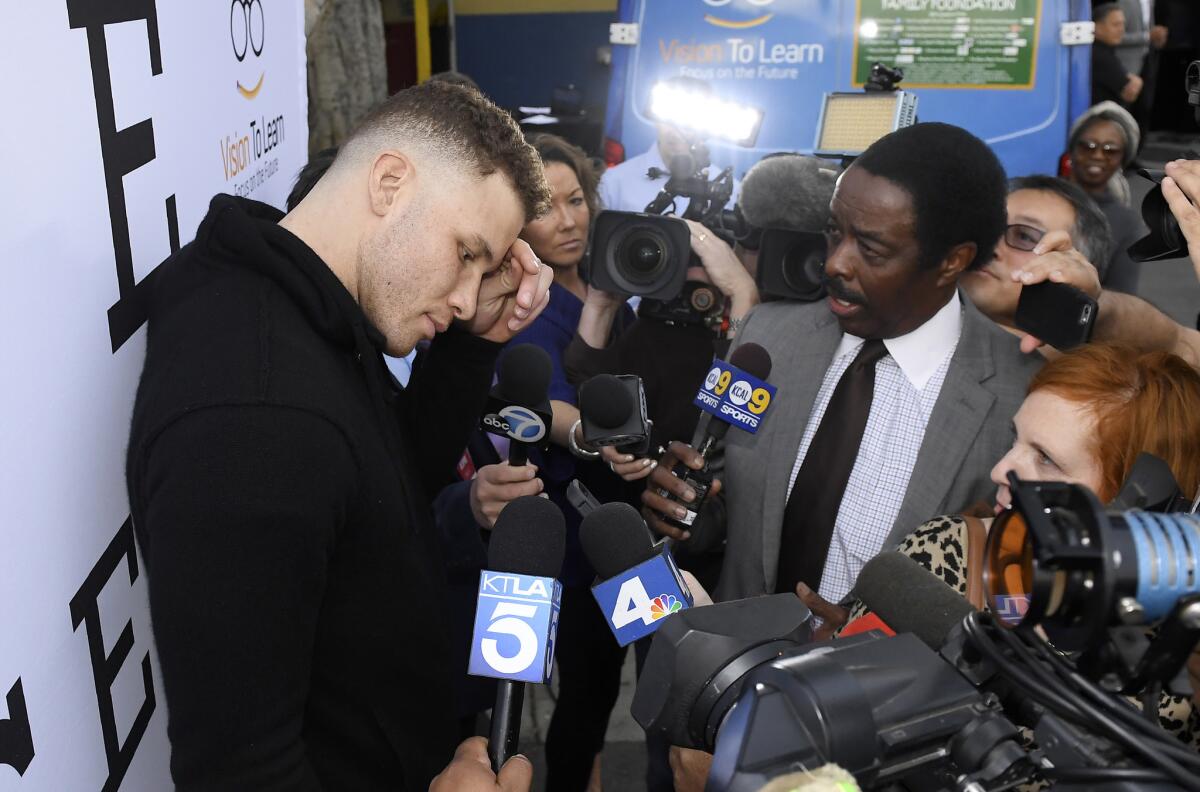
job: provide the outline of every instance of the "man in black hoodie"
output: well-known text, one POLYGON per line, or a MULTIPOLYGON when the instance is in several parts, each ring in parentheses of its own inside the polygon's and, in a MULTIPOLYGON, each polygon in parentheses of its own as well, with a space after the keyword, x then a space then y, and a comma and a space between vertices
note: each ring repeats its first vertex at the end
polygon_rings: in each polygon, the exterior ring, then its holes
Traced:
POLYGON ((134 525, 147 568, 152 618, 167 700, 172 775, 179 790, 424 790, 453 755, 455 734, 440 604, 443 586, 428 499, 447 481, 483 406, 499 347, 532 320, 546 303, 551 273, 516 236, 524 224, 545 209, 549 195, 539 161, 511 119, 474 90, 428 83, 394 95, 363 120, 313 191, 287 216, 265 203, 217 195, 192 242, 161 266, 151 299, 147 354, 133 415, 126 471, 134 525), (404 390, 389 375, 380 354, 405 355, 423 338, 434 340, 404 390))

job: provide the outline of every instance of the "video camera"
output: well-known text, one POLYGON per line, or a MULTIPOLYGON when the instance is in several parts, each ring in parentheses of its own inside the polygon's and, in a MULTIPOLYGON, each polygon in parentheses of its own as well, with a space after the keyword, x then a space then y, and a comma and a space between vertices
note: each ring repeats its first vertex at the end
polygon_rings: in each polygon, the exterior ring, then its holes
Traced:
POLYGON ((1141 460, 1117 501, 1134 510, 1105 512, 1092 493, 1077 485, 1009 479, 1015 504, 988 533, 985 576, 992 613, 977 612, 956 592, 905 555, 884 552, 867 564, 854 591, 872 613, 864 633, 811 644, 804 607, 791 594, 737 601, 675 614, 656 634, 633 703, 634 718, 647 730, 682 746, 715 752, 708 792, 757 790, 775 777, 835 764, 850 772, 864 790, 1004 790, 1039 778, 1053 780, 1057 790, 1200 790, 1200 756, 1160 728, 1156 714, 1162 687, 1178 691, 1184 664, 1200 636, 1200 519, 1188 514, 1142 512, 1184 504, 1149 461, 1141 460), (1036 746, 1024 745, 1015 725, 1032 728, 1036 746), (1145 715, 1120 695, 1143 694, 1145 715), (1033 628, 1040 627, 1059 643, 1053 646, 1033 628), (1151 622, 1160 628, 1152 639, 1145 632, 1151 622))

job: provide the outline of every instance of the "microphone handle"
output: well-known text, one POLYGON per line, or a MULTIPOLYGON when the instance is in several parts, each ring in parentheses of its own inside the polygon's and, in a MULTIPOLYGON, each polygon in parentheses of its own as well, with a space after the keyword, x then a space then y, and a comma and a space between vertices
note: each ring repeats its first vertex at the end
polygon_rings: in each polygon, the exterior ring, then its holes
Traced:
POLYGON ((528 463, 528 445, 514 440, 510 442, 508 460, 510 466, 522 466, 528 463))
POLYGON ((499 680, 494 708, 492 714, 488 751, 493 770, 497 775, 506 761, 518 752, 518 748, 525 683, 511 680, 499 680))

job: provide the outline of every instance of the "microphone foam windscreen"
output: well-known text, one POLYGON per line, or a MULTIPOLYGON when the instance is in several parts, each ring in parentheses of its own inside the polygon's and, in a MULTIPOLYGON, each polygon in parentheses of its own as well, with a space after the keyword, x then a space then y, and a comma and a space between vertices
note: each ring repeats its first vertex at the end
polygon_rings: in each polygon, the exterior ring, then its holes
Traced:
POLYGON ((627 503, 611 502, 601 506, 586 516, 580 525, 580 543, 589 562, 602 580, 606 580, 650 558, 656 551, 654 539, 639 512, 627 503))
POLYGON ((750 342, 738 346, 733 352, 729 359, 728 363, 762 380, 767 380, 772 368, 772 361, 769 353, 760 344, 750 342))
POLYGON ((627 390, 615 376, 608 374, 598 374, 580 385, 578 395, 580 411, 591 421, 601 427, 610 429, 622 426, 629 418, 633 410, 633 402, 627 390))
POLYGON ((854 586, 854 593, 863 604, 877 615, 897 633, 911 632, 928 646, 936 650, 942 649, 949 631, 974 610, 964 597, 908 556, 893 551, 879 554, 864 566, 854 586))
POLYGON ((557 577, 561 570, 565 549, 565 524, 564 517, 559 507, 547 499, 532 495, 520 497, 508 503, 500 513, 492 531, 488 553, 488 570, 544 577, 557 577))
POLYGON ((508 402, 536 409, 546 401, 552 372, 552 365, 549 355, 541 348, 532 344, 519 344, 505 351, 500 361, 497 388, 498 395, 508 402))
POLYGON ((789 153, 781 153, 765 157, 749 169, 743 178, 737 204, 747 222, 758 228, 785 228, 801 231, 820 232, 825 228, 829 215, 829 207, 836 181, 836 171, 830 170, 827 161, 808 156, 789 153))

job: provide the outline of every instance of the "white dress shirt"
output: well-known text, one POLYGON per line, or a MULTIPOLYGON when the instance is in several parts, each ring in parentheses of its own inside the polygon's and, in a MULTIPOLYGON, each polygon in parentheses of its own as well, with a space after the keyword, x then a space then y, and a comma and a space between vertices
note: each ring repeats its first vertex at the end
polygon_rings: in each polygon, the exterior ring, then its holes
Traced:
MULTIPOLYGON (((849 593, 863 565, 878 553, 900 510, 931 412, 937 400, 962 329, 962 304, 956 292, 949 302, 922 326, 903 336, 883 340, 889 354, 877 362, 872 404, 857 456, 839 508, 818 593, 829 602, 838 602, 849 593)), ((812 440, 820 424, 837 383, 861 350, 865 339, 844 333, 815 400, 789 480, 788 497, 812 440)))

